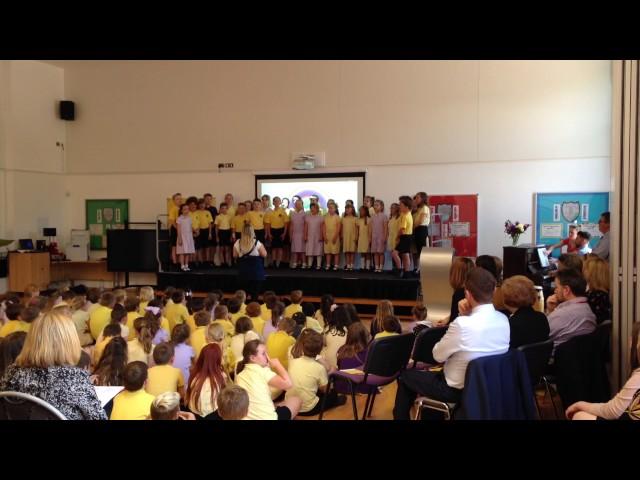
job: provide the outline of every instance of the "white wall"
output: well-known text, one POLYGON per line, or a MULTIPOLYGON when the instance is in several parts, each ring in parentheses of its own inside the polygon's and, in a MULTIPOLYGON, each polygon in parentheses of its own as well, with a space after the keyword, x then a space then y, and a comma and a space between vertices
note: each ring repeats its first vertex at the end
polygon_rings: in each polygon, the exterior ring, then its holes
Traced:
POLYGON ((143 61, 77 62, 65 62, 65 94, 78 104, 78 120, 68 123, 68 169, 74 173, 211 171, 218 162, 233 162, 238 170, 288 169, 292 151, 326 151, 328 167, 514 160, 597 157, 609 156, 610 90, 610 62, 604 61, 143 61))
MULTIPOLYGON (((60 67, 36 61, 0 61, 0 238, 18 239, 23 238, 43 239, 41 229, 47 226, 56 227, 63 231, 68 230, 69 209, 65 202, 64 161, 64 152, 61 146, 56 146, 56 142, 66 143, 64 122, 58 118, 57 109, 58 102, 64 98, 64 70, 60 67)), ((6 279, 0 279, 0 292, 6 291, 6 279)))

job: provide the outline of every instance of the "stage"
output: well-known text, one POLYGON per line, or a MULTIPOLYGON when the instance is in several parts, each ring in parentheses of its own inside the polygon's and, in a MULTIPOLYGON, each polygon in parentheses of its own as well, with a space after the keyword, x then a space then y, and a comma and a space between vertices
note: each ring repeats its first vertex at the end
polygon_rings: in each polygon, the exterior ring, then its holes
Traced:
MULTIPOLYGON (((278 295, 288 295, 292 290, 301 289, 305 296, 320 296, 328 292, 336 297, 401 300, 415 301, 418 295, 420 284, 418 278, 399 279, 387 272, 381 273, 363 272, 300 270, 292 270, 288 268, 266 270, 266 278, 261 291, 272 290, 278 295)), ((209 292, 216 288, 228 292, 232 292, 240 288, 237 269, 233 268, 214 268, 185 272, 157 272, 158 288, 164 289, 168 286, 190 290, 194 292, 209 292)))

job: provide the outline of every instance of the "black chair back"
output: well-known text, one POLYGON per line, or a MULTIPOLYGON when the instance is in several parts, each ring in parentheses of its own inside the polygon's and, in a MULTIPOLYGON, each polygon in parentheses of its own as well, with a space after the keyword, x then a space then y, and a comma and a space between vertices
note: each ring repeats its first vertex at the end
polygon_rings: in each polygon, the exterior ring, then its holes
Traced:
POLYGON ((547 340, 547 341, 524 345, 517 348, 517 350, 521 351, 525 356, 533 388, 537 385, 547 369, 552 350, 553 350, 553 340, 547 340))
POLYGON ((558 346, 555 353, 555 362, 554 366, 557 379, 558 392, 562 400, 564 408, 578 401, 585 401, 595 403, 605 402, 609 400, 611 395, 610 386, 605 361, 602 354, 602 347, 601 338, 597 330, 589 334, 577 336, 558 346))
POLYGON ((598 325, 596 330, 596 334, 598 338, 598 342, 600 346, 600 350, 603 357, 604 363, 609 363, 611 360, 611 344, 612 322, 611 320, 607 320, 598 325))
POLYGON ((54 407, 40 398, 28 394, 17 392, 0 392, 0 420, 66 420, 66 417, 54 407))
POLYGON ((412 357, 415 363, 420 362, 428 364, 433 364, 437 363, 433 357, 433 353, 432 352, 433 348, 447 332, 448 326, 428 328, 421 331, 416 338, 413 349, 412 357))
POLYGON ((364 368, 364 372, 369 375, 375 375, 385 377, 391 377, 395 375, 405 368, 409 359, 413 345, 414 339, 413 333, 403 334, 380 338, 371 342, 364 368))

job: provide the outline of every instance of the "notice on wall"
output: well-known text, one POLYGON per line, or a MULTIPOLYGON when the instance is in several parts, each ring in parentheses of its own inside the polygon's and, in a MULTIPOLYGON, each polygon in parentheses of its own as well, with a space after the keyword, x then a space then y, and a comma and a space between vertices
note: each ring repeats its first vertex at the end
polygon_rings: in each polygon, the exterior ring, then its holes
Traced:
POLYGON ((547 238, 562 238, 562 223, 545 223, 540 225, 541 231, 541 236, 547 238))
POLYGON ((451 222, 450 225, 450 235, 453 237, 470 237, 470 222, 451 222))
POLYGON ((579 230, 579 231, 583 231, 588 232, 591 236, 592 238, 596 237, 600 237, 603 235, 602 234, 599 230, 598 224, 596 223, 584 223, 578 226, 579 230))
POLYGON ((454 248, 456 256, 476 257, 478 253, 477 249, 478 233, 478 194, 442 194, 429 196, 429 207, 433 213, 429 228, 429 232, 432 245, 437 246, 454 248))

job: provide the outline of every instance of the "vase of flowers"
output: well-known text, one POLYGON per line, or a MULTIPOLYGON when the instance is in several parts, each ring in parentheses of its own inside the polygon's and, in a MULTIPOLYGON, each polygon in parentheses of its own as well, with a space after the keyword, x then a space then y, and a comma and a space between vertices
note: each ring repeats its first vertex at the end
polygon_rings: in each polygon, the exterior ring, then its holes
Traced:
POLYGON ((505 221, 505 233, 511 237, 513 246, 517 246, 520 235, 526 231, 530 226, 530 224, 523 224, 517 221, 514 223, 509 220, 505 221))

